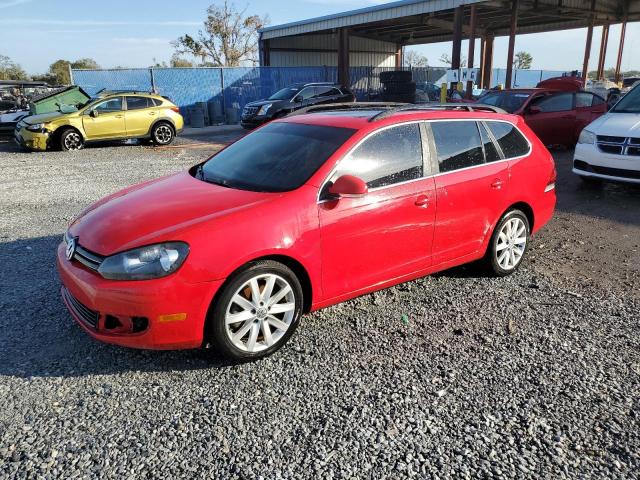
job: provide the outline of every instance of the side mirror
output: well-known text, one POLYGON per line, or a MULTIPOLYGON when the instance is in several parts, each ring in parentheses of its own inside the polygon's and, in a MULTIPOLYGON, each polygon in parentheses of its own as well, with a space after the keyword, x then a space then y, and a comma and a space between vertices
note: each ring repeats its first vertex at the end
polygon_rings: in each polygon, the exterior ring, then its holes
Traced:
POLYGON ((532 106, 528 108, 528 113, 533 114, 538 114, 542 112, 541 108, 537 106, 532 106))
POLYGON ((301 103, 303 102, 303 98, 300 96, 296 96, 294 99, 294 103, 301 103))
POLYGON ((89 114, 91 117, 95 118, 99 116, 99 112, 98 111, 94 109, 95 110, 91 110, 89 114))
POLYGON ((329 194, 335 198, 358 198, 362 197, 368 193, 368 188, 366 183, 360 178, 350 175, 343 175, 338 178, 329 189, 329 194))

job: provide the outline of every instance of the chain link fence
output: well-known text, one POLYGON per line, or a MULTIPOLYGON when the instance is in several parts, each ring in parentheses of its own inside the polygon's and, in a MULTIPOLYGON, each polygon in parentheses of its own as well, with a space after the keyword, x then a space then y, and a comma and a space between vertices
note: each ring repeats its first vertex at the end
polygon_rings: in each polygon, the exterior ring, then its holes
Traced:
MULTIPOLYGON (((234 112, 233 119, 247 103, 268 97, 277 90, 297 82, 338 82, 338 67, 321 66, 316 67, 249 67, 227 68, 160 68, 93 70, 72 70, 73 82, 92 96, 104 89, 117 90, 154 91, 169 98, 180 107, 188 123, 189 121, 189 107, 202 103, 217 104, 222 113, 234 112)), ((359 101, 375 99, 383 88, 379 78, 381 72, 395 68, 365 67, 350 67, 351 88, 359 101)), ((514 87, 533 87, 541 80, 561 75, 562 71, 536 70, 514 70, 514 87)), ((438 85, 446 80, 446 68, 430 67, 410 68, 418 88, 425 88, 428 83, 438 85)), ((492 86, 505 83, 506 69, 493 69, 492 86)))

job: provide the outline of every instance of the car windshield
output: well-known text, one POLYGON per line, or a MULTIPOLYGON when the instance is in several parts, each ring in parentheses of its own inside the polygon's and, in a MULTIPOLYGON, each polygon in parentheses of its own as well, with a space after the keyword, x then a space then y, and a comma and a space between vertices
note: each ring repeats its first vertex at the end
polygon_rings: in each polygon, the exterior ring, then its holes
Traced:
POLYGON ((270 100, 289 100, 295 96, 300 90, 300 88, 294 87, 287 87, 277 92, 267 99, 270 100))
POLYGON ((329 157, 349 138, 354 134, 355 130, 344 128, 288 123, 270 124, 242 138, 211 158, 196 171, 196 177, 204 181, 232 188, 255 191, 270 192, 278 192, 294 190, 304 184, 329 157))
POLYGON ((640 85, 635 87, 620 100, 614 107, 611 111, 618 113, 640 113, 640 85))
POLYGON ((525 101, 529 98, 531 94, 526 92, 518 92, 498 91, 488 93, 478 99, 478 103, 495 106, 503 109, 510 113, 514 112, 521 108, 525 101))

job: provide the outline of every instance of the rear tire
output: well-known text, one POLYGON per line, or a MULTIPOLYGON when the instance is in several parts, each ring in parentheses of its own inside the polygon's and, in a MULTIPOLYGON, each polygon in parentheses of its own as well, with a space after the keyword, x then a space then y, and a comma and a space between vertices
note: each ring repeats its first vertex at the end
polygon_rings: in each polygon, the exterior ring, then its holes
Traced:
POLYGON ((168 145, 172 143, 175 137, 175 132, 173 128, 169 123, 165 122, 160 122, 153 126, 151 133, 151 138, 154 144, 160 146, 164 146, 168 145))
POLYGON ((76 130, 72 128, 67 128, 60 134, 59 139, 59 146, 61 151, 76 151, 82 149, 84 146, 84 142, 82 137, 80 133, 76 130))
POLYGON ((490 273, 495 276, 502 277, 513 274, 520 266, 525 256, 528 247, 530 235, 530 224, 526 215, 521 211, 517 209, 512 209, 505 214, 498 223, 495 229, 485 256, 484 262, 490 273))
POLYGON ((251 263, 230 278, 215 301, 208 320, 205 335, 218 353, 231 360, 242 361, 258 359, 272 354, 285 344, 298 326, 303 310, 303 293, 301 285, 295 274, 286 266, 274 261, 265 260, 251 263))

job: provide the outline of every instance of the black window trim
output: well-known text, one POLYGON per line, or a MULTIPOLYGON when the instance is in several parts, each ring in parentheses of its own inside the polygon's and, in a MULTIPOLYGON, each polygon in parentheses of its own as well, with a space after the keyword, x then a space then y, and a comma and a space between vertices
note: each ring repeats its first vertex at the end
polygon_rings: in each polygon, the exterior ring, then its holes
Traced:
POLYGON ((480 118, 463 118, 449 119, 443 118, 441 119, 425 120, 426 123, 443 122, 474 121, 479 128, 478 122, 496 122, 507 123, 517 130, 525 139, 529 147, 527 153, 519 156, 506 158, 503 152, 489 128, 487 129, 494 144, 503 158, 493 162, 486 162, 486 157, 483 163, 445 172, 440 172, 437 154, 437 150, 435 147, 435 140, 430 128, 428 128, 430 138, 433 146, 431 163, 436 169, 432 176, 437 177, 437 176, 446 175, 480 167, 484 167, 498 164, 502 162, 517 160, 530 156, 533 150, 531 142, 523 132, 513 123, 502 119, 480 118))
POLYGON ((385 130, 405 125, 414 124, 418 124, 421 138, 422 148, 422 153, 423 175, 417 178, 369 189, 368 192, 376 192, 422 180, 435 176, 436 170, 433 169, 431 152, 434 151, 424 124, 425 120, 412 120, 384 126, 369 132, 362 138, 351 148, 340 157, 322 183, 318 191, 317 202, 319 204, 329 201, 333 201, 333 199, 321 198, 323 192, 326 186, 342 162, 362 144, 372 136, 385 130))

